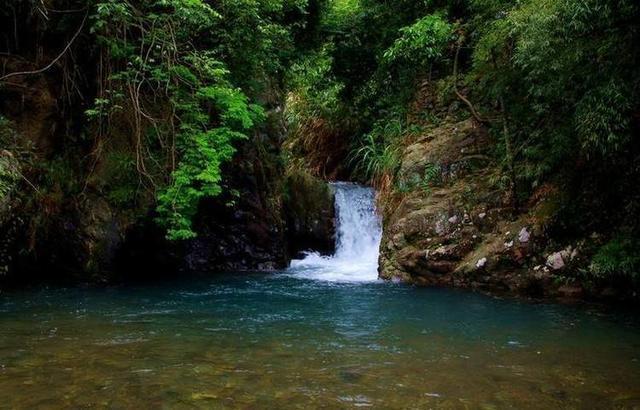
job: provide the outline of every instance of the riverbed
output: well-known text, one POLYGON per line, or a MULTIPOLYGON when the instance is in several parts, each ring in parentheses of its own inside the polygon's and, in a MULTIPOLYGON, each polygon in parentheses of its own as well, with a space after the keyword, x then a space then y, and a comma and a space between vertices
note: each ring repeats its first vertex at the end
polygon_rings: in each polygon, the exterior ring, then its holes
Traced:
POLYGON ((330 257, 309 252, 283 272, 257 273, 235 272, 177 280, 107 288, 43 288, 0 295, 0 408, 244 408, 248 409, 329 408, 603 408, 640 406, 640 322, 631 311, 607 310, 587 304, 571 306, 512 299, 501 299, 468 292, 442 289, 422 289, 378 280, 377 266, 381 228, 373 190, 352 184, 334 184, 336 213, 336 253, 330 257))
POLYGON ((640 405, 640 335, 638 323, 630 312, 608 311, 588 305, 570 306, 495 298, 467 292, 439 289, 423 289, 381 282, 345 283, 302 278, 286 273, 230 274, 208 279, 195 279, 104 289, 55 288, 16 292, 0 296, 0 388, 2 408, 112 407, 117 408, 429 408, 480 408, 632 407, 640 405))

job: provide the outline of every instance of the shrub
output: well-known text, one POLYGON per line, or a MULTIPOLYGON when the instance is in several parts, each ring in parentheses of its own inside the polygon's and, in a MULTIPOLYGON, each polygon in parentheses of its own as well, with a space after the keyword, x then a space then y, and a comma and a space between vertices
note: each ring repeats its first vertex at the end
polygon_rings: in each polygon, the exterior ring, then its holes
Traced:
POLYGON ((621 234, 610 241, 600 248, 593 258, 590 267, 590 272, 595 278, 602 279, 613 276, 631 279, 633 281, 638 281, 640 278, 640 239, 628 234, 621 234))

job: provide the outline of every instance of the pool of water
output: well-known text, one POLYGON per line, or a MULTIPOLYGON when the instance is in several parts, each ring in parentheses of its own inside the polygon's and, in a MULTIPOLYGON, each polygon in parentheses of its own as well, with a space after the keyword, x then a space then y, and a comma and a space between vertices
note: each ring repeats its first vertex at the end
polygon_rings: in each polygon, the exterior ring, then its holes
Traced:
POLYGON ((362 407, 389 408, 483 408, 640 407, 640 327, 632 312, 608 312, 588 306, 568 306, 493 298, 473 293, 436 289, 422 289, 380 282, 342 283, 305 279, 286 274, 245 274, 107 289, 47 289, 16 292, 0 296, 0 408, 112 407, 117 408, 342 408, 362 407))

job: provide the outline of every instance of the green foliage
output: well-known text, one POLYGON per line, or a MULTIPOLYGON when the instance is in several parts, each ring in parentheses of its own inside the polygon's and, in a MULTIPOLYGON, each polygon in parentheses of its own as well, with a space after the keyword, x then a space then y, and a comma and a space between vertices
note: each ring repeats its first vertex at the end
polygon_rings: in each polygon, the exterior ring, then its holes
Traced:
POLYGON ((13 125, 9 120, 4 117, 0 115, 0 141, 3 145, 3 147, 7 147, 11 144, 11 140, 14 138, 15 132, 13 125))
MULTIPOLYGON (((307 59, 305 71, 314 80, 310 83, 322 85, 321 92, 317 92, 303 101, 319 101, 327 108, 338 107, 331 116, 348 116, 350 128, 340 127, 355 135, 351 162, 356 175, 367 178, 379 178, 382 170, 392 166, 386 162, 392 163, 394 149, 385 146, 391 143, 394 138, 386 138, 385 134, 392 134, 391 128, 400 124, 397 119, 407 117, 407 105, 414 95, 417 82, 447 59, 446 53, 455 26, 447 21, 448 5, 430 1, 339 0, 327 2, 321 21, 324 35, 318 53, 307 59)), ((316 110, 307 110, 314 115, 316 110)))
POLYGON ((4 204, 11 193, 16 187, 19 180, 19 176, 16 161, 6 153, 0 153, 0 210, 2 209, 4 204))
POLYGON ((425 168, 424 174, 422 179, 420 182, 420 186, 427 194, 431 193, 432 188, 439 183, 442 177, 441 168, 435 164, 429 163, 425 168))
MULTIPOLYGON (((0 149, 0 211, 4 211, 4 207, 14 191, 18 188, 18 183, 20 180, 20 164, 13 152, 4 149, 0 149)), ((14 146, 17 134, 12 123, 4 117, 0 115, 0 146, 10 149, 14 146)))
POLYGON ((388 64, 397 62, 405 64, 410 64, 420 67, 425 67, 435 60, 442 57, 446 47, 452 37, 453 31, 453 26, 446 21, 440 14, 432 14, 419 19, 417 22, 410 26, 400 29, 400 37, 395 41, 393 45, 384 52, 383 57, 384 62, 388 64))
POLYGON ((608 156, 616 154, 629 145, 631 137, 631 111, 632 107, 629 92, 620 84, 613 80, 600 87, 587 91, 581 100, 577 104, 574 122, 578 137, 587 154, 608 156))
POLYGON ((309 1, 305 0, 223 0, 211 3, 213 8, 223 17, 220 21, 208 34, 212 40, 212 48, 220 59, 225 62, 230 69, 232 81, 253 93, 264 92, 269 78, 280 76, 295 54, 294 35, 304 31, 307 24, 309 1))
POLYGON ((380 180, 383 176, 387 175, 391 176, 395 174, 400 166, 401 159, 397 144, 398 140, 407 133, 414 130, 408 129, 404 121, 396 117, 395 119, 384 121, 380 121, 375 124, 372 131, 364 136, 360 142, 360 146, 355 149, 352 155, 352 159, 355 174, 375 182, 380 180))
POLYGON ((475 31, 473 70, 469 79, 475 83, 487 103, 503 100, 515 142, 521 147, 519 153, 519 172, 523 180, 537 184, 569 160, 582 156, 602 161, 610 161, 631 143, 632 127, 630 121, 640 90, 640 80, 636 68, 640 60, 640 5, 632 0, 587 0, 583 1, 563 0, 529 0, 515 3, 497 0, 475 0, 474 5, 475 19, 471 26, 475 31))
POLYGON ((624 234, 616 237, 600 248, 593 258, 590 268, 590 272, 596 279, 603 279, 613 277, 621 277, 630 279, 636 282, 640 277, 640 240, 628 234, 624 234))
POLYGON ((349 24, 349 20, 357 17, 358 13, 362 11, 361 0, 331 0, 325 10, 322 16, 322 20, 324 27, 335 30, 339 30, 349 24))
POLYGON ((101 173, 99 182, 105 185, 101 189, 107 196, 110 202, 121 208, 131 208, 135 206, 138 190, 139 180, 137 176, 135 165, 135 157, 129 152, 119 152, 115 151, 106 155, 103 161, 104 171, 101 173))
POLYGON ((284 112, 284 118, 286 122, 288 137, 284 147, 285 157, 288 167, 303 169, 316 176, 324 176, 327 159, 333 152, 342 150, 341 146, 348 145, 344 138, 351 132, 352 119, 342 100, 341 95, 345 86, 334 77, 332 70, 333 59, 331 55, 332 47, 328 45, 302 55, 291 68, 286 78, 286 85, 288 90, 284 112))
POLYGON ((395 187, 399 192, 404 193, 410 192, 419 189, 423 191, 427 195, 431 194, 433 188, 442 182, 442 173, 441 168, 438 164, 428 163, 424 166, 424 171, 422 175, 418 174, 404 175, 396 179, 395 187))
MULTIPOLYGON (((465 104, 448 101, 436 109, 429 92, 438 81, 448 84, 447 93, 457 100, 458 91, 467 96, 484 118, 495 143, 493 154, 510 171, 497 176, 506 188, 516 178, 523 198, 549 179, 589 171, 595 183, 628 187, 640 172, 637 136, 640 93, 640 4, 635 0, 259 0, 95 0, 88 2, 66 0, 57 9, 88 7, 88 28, 77 40, 87 46, 87 59, 99 65, 82 80, 65 64, 79 56, 70 52, 64 62, 65 87, 80 87, 96 74, 100 83, 89 86, 96 97, 85 113, 91 125, 84 132, 95 140, 85 139, 74 155, 55 153, 50 164, 32 164, 41 173, 32 180, 47 190, 79 194, 86 185, 78 182, 96 166, 108 182, 98 186, 117 206, 132 206, 141 197, 155 196, 158 221, 173 239, 194 237, 192 223, 201 198, 219 195, 224 185, 221 167, 232 158, 238 141, 250 139, 264 117, 262 106, 275 111, 281 107, 281 94, 287 94, 284 116, 291 135, 296 134, 307 160, 316 153, 323 161, 332 154, 320 142, 350 147, 354 177, 375 181, 398 174, 400 149, 414 131, 411 126, 444 118, 448 121, 468 112, 465 104), (454 58, 457 63, 456 79, 452 78, 454 58), (626 170, 616 173, 606 171, 618 167, 626 170)), ((52 13, 46 25, 57 28, 51 38, 66 38, 83 13, 52 13)), ((429 191, 440 181, 435 165, 404 185, 429 191)), ((36 16, 40 2, 24 2, 36 16)), ((14 33, 0 34, 4 42, 12 44, 14 33)), ((3 22, 16 18, 6 10, 0 13, 3 22)), ((22 165, 20 150, 9 149, 22 165)), ((625 202, 624 209, 638 209, 625 202)))
MULTIPOLYGON (((227 0, 212 5, 200 0, 146 0, 138 4, 109 0, 97 3, 92 19, 92 31, 102 46, 111 67, 109 76, 104 79, 104 90, 86 114, 103 134, 111 132, 109 126, 113 118, 124 115, 134 126, 133 161, 127 161, 140 176, 138 186, 157 193, 157 221, 167 229, 169 239, 185 239, 195 237, 192 222, 201 199, 218 195, 222 192, 222 164, 233 157, 235 141, 248 139, 250 131, 264 119, 263 108, 250 102, 244 91, 233 85, 233 80, 256 92, 254 81, 264 84, 263 78, 280 70, 281 61, 290 50, 290 33, 284 21, 292 10, 303 10, 307 2, 292 0, 227 0)), ((137 193, 130 182, 116 175, 109 189, 109 197, 116 202, 126 202, 136 197, 137 193)))
POLYGON ((376 183, 384 176, 395 176, 401 164, 401 157, 400 146, 402 139, 408 135, 419 133, 422 128, 414 124, 410 125, 396 114, 392 117, 383 119, 375 123, 372 130, 361 138, 358 142, 359 145, 353 150, 351 162, 354 166, 354 175, 358 176, 376 183))
POLYGON ((328 45, 316 52, 312 52, 303 57, 291 67, 288 77, 288 86, 290 94, 285 115, 290 126, 295 126, 307 119, 312 117, 332 120, 337 119, 343 110, 340 98, 344 85, 336 80, 332 74, 332 66, 333 60, 330 55, 331 49, 328 45))
POLYGON ((232 144, 236 140, 248 138, 244 132, 252 128, 256 121, 262 120, 263 112, 259 107, 248 104, 246 97, 238 90, 223 86, 201 87, 197 92, 198 100, 196 104, 190 99, 178 102, 177 109, 181 115, 182 121, 177 138, 182 156, 180 164, 173 173, 170 185, 158 195, 158 210, 160 223, 168 227, 168 238, 173 239, 187 239, 195 236, 192 226, 192 219, 195 215, 200 198, 218 196, 222 190, 220 183, 222 179, 221 165, 230 159, 235 151, 232 144), (212 128, 207 125, 208 116, 202 107, 208 104, 218 110, 220 123, 218 127, 212 128))
POLYGON ((72 196, 78 194, 82 188, 81 181, 77 174, 77 166, 67 156, 59 156, 52 159, 39 165, 40 177, 38 181, 38 187, 42 193, 50 193, 61 201, 63 196, 72 196))
POLYGON ((400 164, 400 158, 398 150, 395 146, 380 141, 373 132, 365 136, 360 147, 355 150, 353 156, 355 163, 355 172, 374 182, 386 175, 394 175, 400 164))

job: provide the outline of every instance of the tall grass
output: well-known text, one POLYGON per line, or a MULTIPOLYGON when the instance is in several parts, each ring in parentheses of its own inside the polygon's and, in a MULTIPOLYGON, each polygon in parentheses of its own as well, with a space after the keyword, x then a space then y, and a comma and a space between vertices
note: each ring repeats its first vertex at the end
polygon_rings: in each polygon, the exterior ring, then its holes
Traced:
POLYGON ((387 144, 382 142, 378 142, 373 134, 366 134, 362 142, 362 145, 353 152, 352 156, 352 160, 355 165, 354 172, 358 175, 365 178, 375 186, 379 188, 392 179, 399 167, 400 161, 399 149, 393 144, 387 144))

